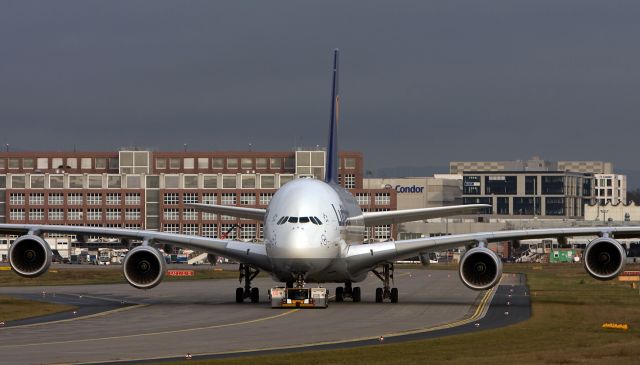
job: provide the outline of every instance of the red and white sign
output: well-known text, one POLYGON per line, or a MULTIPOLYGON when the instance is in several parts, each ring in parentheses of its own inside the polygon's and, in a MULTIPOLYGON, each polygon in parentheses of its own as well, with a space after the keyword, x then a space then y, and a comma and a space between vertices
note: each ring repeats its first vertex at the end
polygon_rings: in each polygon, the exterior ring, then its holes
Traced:
POLYGON ((193 270, 168 270, 167 273, 168 276, 181 277, 193 276, 195 275, 195 271, 193 270))

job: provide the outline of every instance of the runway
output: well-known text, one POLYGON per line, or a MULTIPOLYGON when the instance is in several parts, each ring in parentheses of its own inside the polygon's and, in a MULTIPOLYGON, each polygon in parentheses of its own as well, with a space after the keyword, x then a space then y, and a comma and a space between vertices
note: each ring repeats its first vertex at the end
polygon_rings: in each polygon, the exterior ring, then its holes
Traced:
MULTIPOLYGON (((372 276, 360 284, 363 298, 361 303, 331 303, 328 309, 308 310, 290 310, 270 309, 266 290, 276 284, 268 278, 258 278, 253 284, 261 289, 261 304, 235 304, 234 293, 238 280, 168 281, 149 291, 140 291, 126 284, 108 285, 11 288, 0 288, 0 293, 61 302, 73 302, 81 308, 76 314, 70 313, 18 323, 9 323, 0 330, 0 350, 2 362, 28 364, 130 361, 148 359, 181 358, 187 353, 202 357, 236 356, 240 353, 261 353, 279 351, 283 348, 296 351, 311 348, 332 348, 375 343, 380 335, 388 342, 450 334, 456 331, 490 328, 492 324, 504 325, 522 319, 524 311, 516 315, 515 308, 528 308, 528 303, 519 303, 525 289, 519 278, 507 278, 496 292, 475 292, 463 286, 455 271, 431 270, 403 270, 397 269, 395 281, 400 293, 400 303, 374 303, 374 292, 380 281, 372 276), (489 302, 499 300, 509 300, 514 312, 510 317, 498 305, 490 311, 489 302), (485 320, 495 315, 489 323, 485 320)), ((328 285, 332 294, 336 285, 328 285)))

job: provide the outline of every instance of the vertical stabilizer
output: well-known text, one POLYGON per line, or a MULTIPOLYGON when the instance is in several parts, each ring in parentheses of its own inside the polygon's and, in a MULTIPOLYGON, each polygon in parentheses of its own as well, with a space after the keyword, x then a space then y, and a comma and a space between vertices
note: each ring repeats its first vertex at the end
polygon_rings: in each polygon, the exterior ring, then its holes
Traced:
POLYGON ((327 147, 326 177, 325 181, 329 183, 338 183, 338 171, 339 163, 337 135, 339 116, 339 97, 338 82, 339 50, 335 48, 334 52, 333 75, 331 108, 331 121, 329 133, 329 139, 327 147))

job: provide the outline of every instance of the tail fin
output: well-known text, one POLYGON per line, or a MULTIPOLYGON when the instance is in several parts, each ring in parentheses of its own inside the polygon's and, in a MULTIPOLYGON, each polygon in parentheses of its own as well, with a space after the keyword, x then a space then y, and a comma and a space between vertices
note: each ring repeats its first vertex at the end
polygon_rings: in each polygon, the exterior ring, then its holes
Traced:
POLYGON ((339 50, 335 48, 334 53, 333 76, 331 111, 331 120, 328 145, 327 146, 327 152, 326 175, 325 181, 329 183, 338 183, 338 173, 339 161, 337 139, 337 132, 339 116, 339 104, 340 102, 339 97, 338 82, 339 50))

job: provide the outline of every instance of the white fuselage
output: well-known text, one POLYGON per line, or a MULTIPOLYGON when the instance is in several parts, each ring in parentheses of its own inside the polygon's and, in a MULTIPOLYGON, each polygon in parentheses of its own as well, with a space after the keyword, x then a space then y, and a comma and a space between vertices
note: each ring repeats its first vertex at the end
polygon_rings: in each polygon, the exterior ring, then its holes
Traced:
POLYGON ((290 181, 278 190, 269 204, 264 221, 264 231, 266 250, 272 266, 272 274, 278 281, 294 281, 297 276, 302 274, 307 282, 338 282, 363 280, 365 272, 351 273, 344 259, 350 244, 363 244, 364 228, 361 209, 352 195, 345 189, 338 185, 308 178, 290 181))

